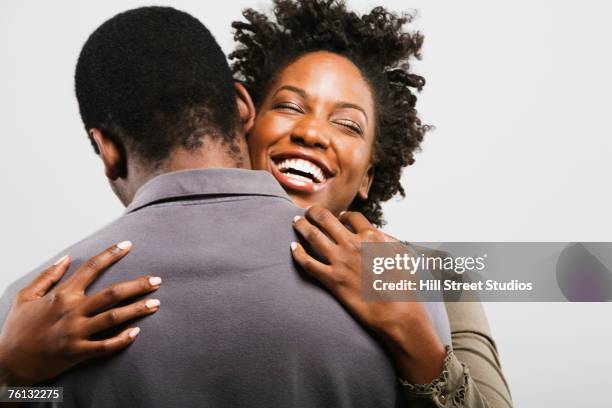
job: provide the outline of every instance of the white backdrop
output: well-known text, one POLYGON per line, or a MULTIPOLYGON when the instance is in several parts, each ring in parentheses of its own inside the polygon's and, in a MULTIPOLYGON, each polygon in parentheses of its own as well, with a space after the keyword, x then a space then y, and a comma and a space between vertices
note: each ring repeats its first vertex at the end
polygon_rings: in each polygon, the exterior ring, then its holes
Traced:
MULTIPOLYGON (((417 241, 612 241, 612 198, 609 180, 612 169, 612 126, 608 120, 612 90, 612 59, 608 42, 612 35, 610 2, 590 0, 579 3, 564 1, 463 2, 389 1, 354 1, 348 3, 362 12, 379 3, 395 10, 419 9, 419 17, 413 26, 425 32, 424 60, 414 66, 429 80, 418 104, 423 119, 438 128, 429 134, 415 165, 404 174, 408 198, 387 204, 388 231, 400 238, 417 241)), ((106 185, 100 164, 93 154, 81 124, 73 88, 74 67, 80 48, 90 33, 107 18, 126 9, 150 3, 141 1, 59 2, 3 1, 0 5, 0 175, 3 188, 0 215, 1 270, 0 289, 69 244, 89 234, 121 214, 122 208, 106 185)), ((497 304, 486 306, 517 407, 609 406, 612 329, 612 304, 497 304)), ((227 52, 233 48, 229 25, 245 6, 268 7, 268 1, 255 0, 214 2, 199 1, 165 2, 199 17, 211 30, 227 52)))

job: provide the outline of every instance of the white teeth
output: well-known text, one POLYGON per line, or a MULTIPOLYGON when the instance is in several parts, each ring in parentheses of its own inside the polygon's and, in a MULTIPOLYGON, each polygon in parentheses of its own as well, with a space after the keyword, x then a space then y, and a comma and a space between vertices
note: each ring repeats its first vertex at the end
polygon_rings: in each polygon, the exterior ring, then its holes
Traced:
POLYGON ((291 178, 296 179, 300 181, 306 182, 312 184, 313 182, 310 178, 296 174, 288 173, 286 175, 291 178))
MULTIPOLYGON (((277 163, 277 167, 280 171, 288 169, 291 169, 310 174, 316 182, 321 182, 325 181, 325 176, 324 178, 323 172, 320 167, 313 163, 309 161, 298 158, 293 159, 287 159, 280 161, 282 162, 277 163)), ((303 177, 298 175, 292 174, 292 176, 304 178, 307 181, 313 181, 305 177, 303 177)))

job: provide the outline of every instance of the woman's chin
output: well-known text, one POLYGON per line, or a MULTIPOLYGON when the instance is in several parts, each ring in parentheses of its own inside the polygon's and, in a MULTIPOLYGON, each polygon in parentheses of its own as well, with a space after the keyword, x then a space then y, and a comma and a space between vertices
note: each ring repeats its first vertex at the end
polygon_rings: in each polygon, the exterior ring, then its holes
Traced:
POLYGON ((301 208, 306 209, 311 206, 313 205, 320 204, 314 200, 314 197, 310 197, 307 195, 287 191, 287 193, 295 205, 296 205, 301 208))

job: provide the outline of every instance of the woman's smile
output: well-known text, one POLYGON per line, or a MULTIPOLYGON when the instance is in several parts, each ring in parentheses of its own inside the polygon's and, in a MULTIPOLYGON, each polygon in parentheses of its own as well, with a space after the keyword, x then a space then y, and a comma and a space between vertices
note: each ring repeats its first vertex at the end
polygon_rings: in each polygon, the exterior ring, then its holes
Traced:
POLYGON ((270 171, 295 202, 302 207, 318 204, 330 208, 334 214, 346 210, 357 196, 366 197, 371 181, 370 169, 373 144, 375 115, 372 94, 359 69, 347 58, 328 52, 312 52, 299 58, 280 71, 277 79, 261 104, 254 126, 249 136, 249 145, 254 168, 270 171))
POLYGON ((309 193, 313 193, 325 188, 329 181, 334 177, 336 173, 326 161, 325 157, 318 157, 310 152, 300 149, 294 149, 291 151, 273 153, 270 157, 269 167, 273 175, 286 190, 309 193))

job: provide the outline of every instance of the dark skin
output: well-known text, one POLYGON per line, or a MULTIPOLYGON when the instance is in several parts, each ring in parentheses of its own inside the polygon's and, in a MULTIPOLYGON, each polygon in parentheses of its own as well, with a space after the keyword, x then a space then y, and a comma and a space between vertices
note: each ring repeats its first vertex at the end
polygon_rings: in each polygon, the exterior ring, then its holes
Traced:
POLYGON ((336 214, 346 209, 357 195, 366 198, 372 179, 370 160, 376 122, 372 93, 356 67, 346 59, 327 52, 316 52, 302 57, 284 69, 259 108, 255 123, 248 139, 251 160, 254 168, 270 171, 285 189, 296 204, 304 208, 315 204, 323 206, 336 214), (327 181, 302 186, 278 171, 277 160, 287 157, 300 157, 318 162, 327 181))
POLYGON ((126 347, 134 341, 140 328, 132 327, 111 338, 93 341, 89 338, 94 334, 140 317, 155 313, 160 307, 158 299, 144 299, 125 306, 114 307, 124 300, 154 292, 160 287, 161 281, 159 277, 146 276, 113 285, 89 296, 85 295, 85 290, 101 272, 125 256, 129 251, 131 244, 126 242, 111 246, 82 265, 65 281, 57 284, 72 263, 69 257, 63 257, 54 265, 41 272, 30 284, 18 293, 0 335, 0 361, 2 365, 3 383, 13 385, 27 385, 53 377, 82 361, 110 354, 126 347))
MULTIPOLYGON (((298 243, 292 243, 291 250, 296 261, 335 296, 353 316, 376 334, 391 356, 401 377, 413 383, 427 383, 440 375, 446 352, 420 302, 365 302, 361 300, 360 285, 360 242, 397 242, 397 240, 376 229, 360 213, 346 212, 355 197, 366 198, 372 181, 371 160, 376 120, 371 90, 356 66, 346 58, 326 52, 315 52, 303 56, 282 70, 255 117, 252 102, 242 87, 238 87, 238 107, 244 131, 248 132, 248 144, 253 168, 271 171, 297 205, 307 209, 305 216, 294 220, 294 228, 327 262, 319 262, 298 243), (300 159, 313 164, 320 170, 318 183, 280 170, 282 160, 300 159)), ((98 143, 107 176, 115 189, 122 192, 122 201, 129 202, 139 182, 125 180, 120 172, 123 167, 121 153, 113 141, 96 134, 94 138, 98 143)), ((31 383, 50 377, 49 373, 34 373, 21 381, 31 383)), ((48 328, 48 345, 58 341, 62 336, 48 328)), ((9 327, 5 326, 4 331, 28 333, 32 327, 9 327)), ((59 364, 54 367, 56 375, 70 366, 59 364)), ((32 360, 33 367, 43 360, 43 356, 35 355, 32 360)), ((13 347, 13 354, 25 355, 22 351, 13 347)), ((176 164, 169 169, 178 170, 185 167, 176 164)), ((136 172, 138 180, 147 179, 136 172)), ((82 319, 72 327, 80 327, 82 319)), ((119 349, 130 344, 125 341, 119 349)), ((98 273, 107 266, 100 266, 98 273)))

